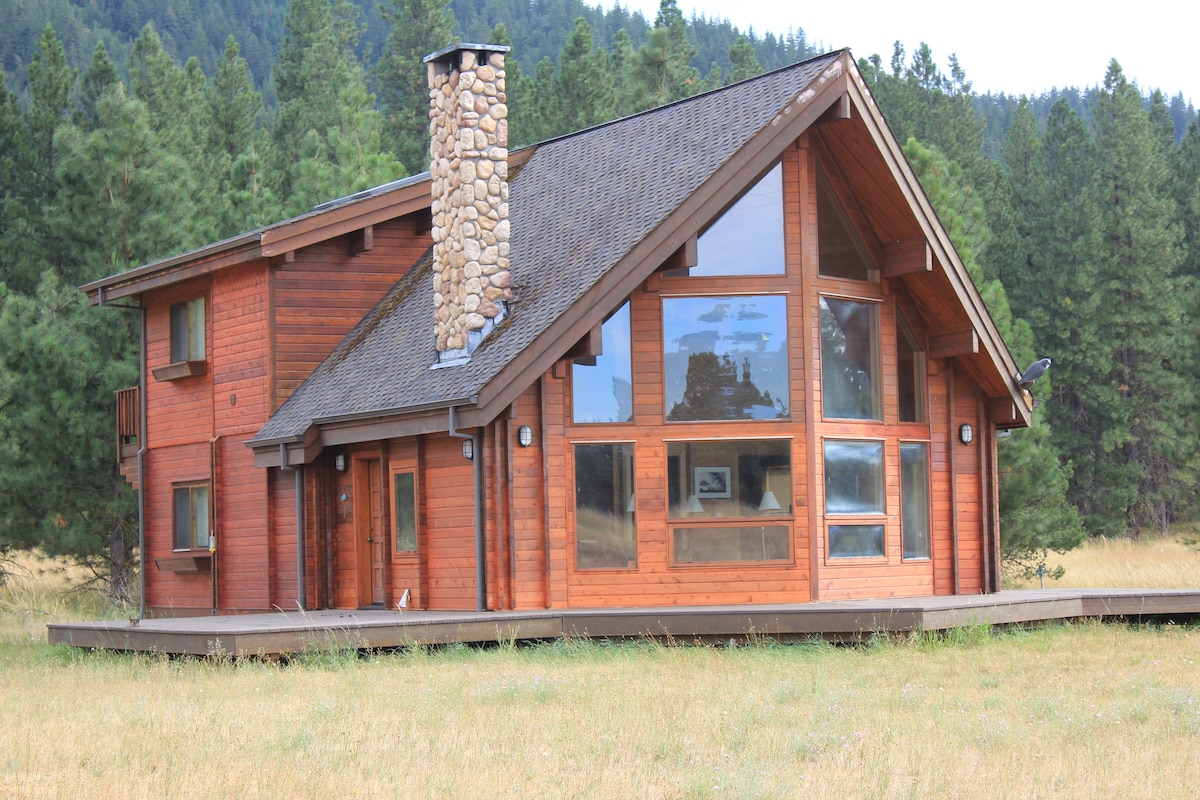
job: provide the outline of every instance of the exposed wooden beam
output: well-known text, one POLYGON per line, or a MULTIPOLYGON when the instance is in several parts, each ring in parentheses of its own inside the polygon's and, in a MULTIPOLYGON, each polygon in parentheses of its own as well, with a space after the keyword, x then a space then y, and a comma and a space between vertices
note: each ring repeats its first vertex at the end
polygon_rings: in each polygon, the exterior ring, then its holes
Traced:
POLYGON ((993 424, 1003 427, 1021 424, 1021 417, 1015 403, 1008 397, 988 398, 987 403, 987 412, 988 418, 993 424))
POLYGON ((565 357, 579 363, 590 365, 594 365, 596 357, 602 354, 602 325, 597 325, 589 330, 587 334, 568 350, 565 357))
POLYGON ((938 359, 977 354, 980 348, 980 340, 978 334, 974 328, 957 331, 953 331, 930 337, 929 357, 938 359))
POLYGON ((933 268, 933 260, 932 249, 923 237, 914 237, 909 239, 888 242, 882 246, 883 256, 881 269, 883 277, 892 278, 904 275, 931 272, 933 268))
POLYGON ((842 94, 834 103, 817 121, 815 124, 823 124, 834 121, 851 119, 852 110, 852 106, 850 98, 848 94, 842 94))
POLYGON ((373 250, 373 225, 369 225, 360 229, 353 231, 348 234, 348 252, 351 257, 373 250))
POLYGON ((269 261, 269 262, 272 267, 279 267, 285 264, 290 264, 295 262, 295 250, 289 250, 278 255, 272 256, 269 261))

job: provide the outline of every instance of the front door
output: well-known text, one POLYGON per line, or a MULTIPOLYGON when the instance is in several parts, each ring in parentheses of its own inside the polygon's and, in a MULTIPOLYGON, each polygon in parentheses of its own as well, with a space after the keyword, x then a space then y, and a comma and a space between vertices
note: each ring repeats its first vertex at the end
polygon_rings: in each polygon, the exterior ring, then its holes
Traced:
POLYGON ((359 517, 358 532, 360 541, 359 578, 361 606, 386 604, 386 555, 388 539, 383 510, 383 493, 381 464, 378 457, 357 462, 356 469, 362 500, 360 507, 366 512, 359 517))

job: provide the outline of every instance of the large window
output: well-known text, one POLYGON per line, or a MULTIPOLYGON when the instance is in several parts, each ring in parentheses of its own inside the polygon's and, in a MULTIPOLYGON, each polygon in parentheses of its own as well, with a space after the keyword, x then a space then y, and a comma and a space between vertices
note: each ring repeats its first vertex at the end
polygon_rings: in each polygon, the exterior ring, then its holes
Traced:
POLYGON ((926 422, 925 404, 926 390, 925 375, 926 371, 925 354, 912 330, 897 311, 897 353, 899 422, 926 422))
POLYGON ((414 553, 417 548, 417 523, 415 477, 414 471, 393 473, 393 508, 395 553, 414 553))
POLYGON ((613 568, 635 568, 637 564, 636 533, 636 501, 634 493, 634 445, 629 443, 610 444, 575 444, 575 507, 576 567, 580 569, 613 568))
POLYGON ((627 301, 602 324, 601 355, 575 361, 572 366, 573 420, 577 423, 631 422, 633 418, 630 306, 627 301))
POLYGON ((829 522, 828 553, 831 558, 860 557, 877 557, 885 555, 884 531, 885 499, 884 458, 884 443, 879 441, 852 441, 827 439, 824 444, 825 496, 825 513, 829 522))
MULTIPOLYGON (((782 274, 785 270, 784 246, 782 166, 777 164, 698 238, 697 266, 685 271, 689 276, 724 276, 782 274)), ((682 269, 672 274, 684 274, 682 269)))
POLYGON ((665 407, 667 421, 773 419, 789 417, 786 296, 758 296, 687 297, 663 298, 665 407))
POLYGON ((880 420, 882 416, 882 397, 880 376, 879 311, 877 303, 826 297, 820 297, 820 306, 822 397, 823 415, 826 419, 880 420))
POLYGON ((818 254, 820 276, 873 282, 878 280, 878 272, 868 251, 865 247, 823 170, 818 167, 817 174, 818 254))
POLYGON ((206 483, 186 486, 178 486, 173 489, 174 550, 208 549, 210 532, 209 517, 209 487, 206 483))
POLYGON ((923 443, 902 443, 900 447, 901 461, 901 491, 903 554, 906 559, 930 559, 930 517, 929 492, 928 445, 923 443))
POLYGON ((172 363, 191 361, 201 361, 205 359, 205 298, 198 298, 182 303, 175 304, 170 307, 170 359, 172 363))
POLYGON ((745 561, 783 561, 791 558, 792 477, 791 473, 790 440, 722 440, 711 441, 668 442, 668 500, 670 517, 681 524, 672 525, 672 560, 679 564, 745 561))

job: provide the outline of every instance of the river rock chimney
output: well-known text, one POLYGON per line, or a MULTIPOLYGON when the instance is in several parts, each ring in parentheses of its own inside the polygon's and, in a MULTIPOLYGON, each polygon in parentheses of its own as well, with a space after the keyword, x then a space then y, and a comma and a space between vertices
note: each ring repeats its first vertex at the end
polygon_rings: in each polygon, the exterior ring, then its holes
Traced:
POLYGON ((459 43, 425 57, 430 90, 430 105, 434 314, 438 366, 465 362, 488 333, 505 317, 510 298, 508 195, 508 132, 504 61, 508 46, 459 43))

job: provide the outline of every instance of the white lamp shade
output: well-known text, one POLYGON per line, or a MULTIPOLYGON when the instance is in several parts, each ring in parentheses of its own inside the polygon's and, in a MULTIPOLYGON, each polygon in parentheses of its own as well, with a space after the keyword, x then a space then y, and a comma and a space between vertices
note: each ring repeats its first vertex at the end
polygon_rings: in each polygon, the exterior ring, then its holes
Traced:
POLYGON ((695 493, 688 496, 686 504, 686 509, 687 513, 703 513, 704 509, 695 493))
POLYGON ((631 494, 626 509, 627 513, 631 514, 635 513, 636 509, 636 501, 635 494, 631 494))
POLYGON ((773 491, 768 490, 764 494, 760 502, 758 509, 761 511, 774 511, 781 510, 781 507, 773 491))

